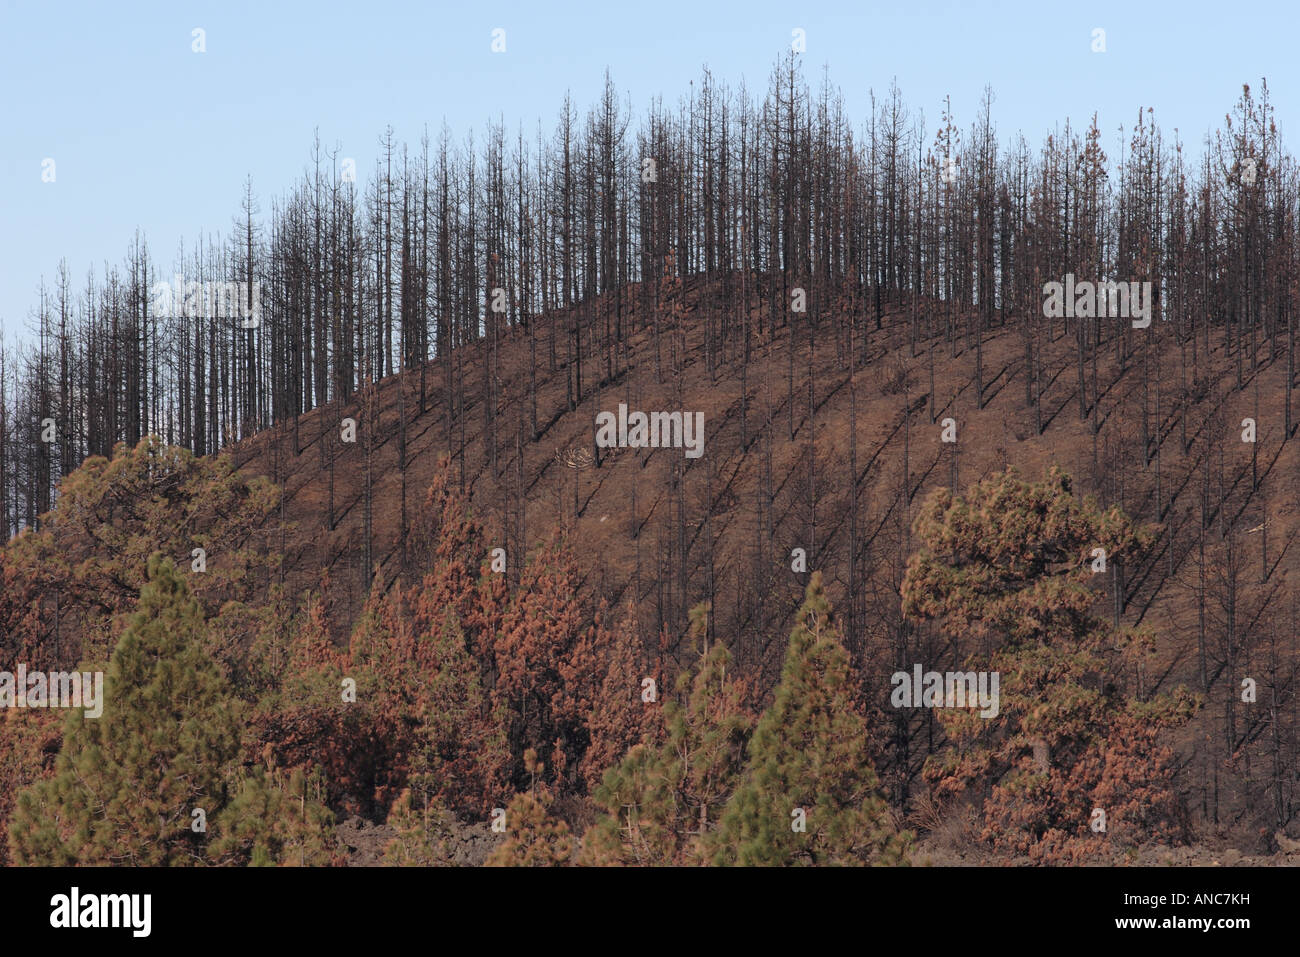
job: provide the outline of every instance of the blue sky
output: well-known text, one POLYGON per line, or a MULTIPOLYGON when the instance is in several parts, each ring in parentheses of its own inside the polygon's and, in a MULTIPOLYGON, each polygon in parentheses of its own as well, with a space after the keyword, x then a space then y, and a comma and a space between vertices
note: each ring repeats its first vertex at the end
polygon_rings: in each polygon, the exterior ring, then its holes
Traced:
POLYGON ((762 93, 773 62, 788 49, 794 27, 806 30, 805 76, 815 84, 826 64, 856 126, 867 116, 870 89, 883 94, 895 77, 908 106, 924 112, 928 139, 949 93, 960 128, 969 128, 986 83, 995 90, 994 119, 1003 138, 1021 130, 1033 147, 1066 119, 1081 125, 1098 110, 1108 153, 1118 154, 1119 127, 1131 128, 1139 107, 1151 106, 1167 134, 1177 127, 1192 155, 1233 104, 1242 85, 1267 77, 1283 138, 1292 143, 1300 78, 1294 47, 1300 16, 1289 4, 1130 3, 760 2, 453 3, 335 2, 18 3, 0 0, 0 327, 11 343, 27 327, 42 276, 52 283, 60 258, 66 257, 74 290, 84 287, 87 269, 121 262, 138 227, 166 275, 179 242, 229 230, 249 174, 264 215, 307 165, 316 127, 326 148, 338 143, 366 180, 385 126, 415 148, 426 124, 434 134, 445 119, 457 141, 497 116, 531 136, 540 117, 548 136, 567 89, 580 110, 597 98, 606 66, 638 111, 656 95, 673 104, 707 63, 716 79, 762 93), (506 53, 491 52, 491 31, 506 30, 506 53), (1091 33, 1106 30, 1106 53, 1091 52, 1091 33), (191 51, 194 28, 205 30, 206 53, 191 51), (55 160, 55 182, 42 182, 42 160, 55 160))

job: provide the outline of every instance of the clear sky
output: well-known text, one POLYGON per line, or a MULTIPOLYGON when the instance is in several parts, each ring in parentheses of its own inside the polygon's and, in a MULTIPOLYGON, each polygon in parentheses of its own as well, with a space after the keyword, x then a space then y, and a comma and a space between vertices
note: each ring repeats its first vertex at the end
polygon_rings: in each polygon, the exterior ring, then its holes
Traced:
POLYGON ((986 83, 995 90, 994 119, 1002 138, 1021 130, 1033 147, 1065 120, 1084 125, 1096 110, 1112 157, 1140 107, 1152 106, 1166 134, 1177 128, 1194 157, 1207 130, 1220 123, 1245 84, 1267 78, 1284 138, 1293 151, 1297 125, 1299 7, 1289 3, 958 3, 921 0, 733 3, 615 0, 599 3, 365 2, 16 2, 0 0, 0 323, 11 343, 28 326, 42 275, 51 284, 61 257, 67 259, 74 290, 84 288, 87 269, 121 262, 137 227, 165 272, 180 241, 229 230, 249 174, 264 215, 307 165, 315 127, 325 148, 338 144, 367 180, 385 125, 415 148, 426 124, 435 133, 445 119, 458 142, 496 116, 532 137, 540 117, 549 136, 566 89, 581 111, 599 95, 605 67, 638 111, 657 94, 674 105, 706 63, 717 80, 761 94, 773 63, 788 50, 795 27, 806 31, 805 77, 815 85, 825 64, 856 126, 867 116, 870 90, 881 94, 895 78, 909 107, 924 112, 928 139, 948 93, 960 128, 968 129, 986 83), (492 30, 505 29, 506 52, 492 53, 492 30), (1105 29, 1106 52, 1092 53, 1092 30, 1105 29), (194 28, 203 29, 206 53, 192 52, 194 28), (54 159, 55 182, 41 181, 45 159, 54 159))

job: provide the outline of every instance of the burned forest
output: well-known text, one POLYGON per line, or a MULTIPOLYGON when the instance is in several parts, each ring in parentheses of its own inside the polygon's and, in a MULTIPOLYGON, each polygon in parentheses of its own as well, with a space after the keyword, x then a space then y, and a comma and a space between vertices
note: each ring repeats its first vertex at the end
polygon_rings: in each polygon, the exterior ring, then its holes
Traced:
POLYGON ((1216 133, 1187 143, 1139 101, 1119 130, 1045 116, 1039 129, 1002 130, 991 87, 973 117, 920 109, 894 84, 851 112, 834 80, 787 51, 757 90, 705 70, 637 106, 607 70, 586 107, 567 97, 549 117, 501 115, 478 128, 383 129, 372 169, 317 135, 296 182, 247 184, 224 228, 166 253, 137 231, 121 259, 78 276, 65 261, 41 288, 25 334, 0 345, 0 808, 2 864, 1199 864, 1228 853, 1270 865, 1300 861, 1300 457, 1295 400, 1300 269, 1300 170, 1278 129, 1266 79, 1221 91, 1216 133), (55 708, 71 687, 86 707, 55 708))

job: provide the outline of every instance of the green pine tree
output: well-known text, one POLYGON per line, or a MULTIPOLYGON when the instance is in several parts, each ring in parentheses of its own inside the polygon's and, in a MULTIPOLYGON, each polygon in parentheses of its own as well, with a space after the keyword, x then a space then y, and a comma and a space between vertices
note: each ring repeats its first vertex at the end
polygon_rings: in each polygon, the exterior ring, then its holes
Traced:
POLYGON ((743 781, 724 813, 720 827, 710 840, 715 863, 753 865, 897 864, 905 861, 910 835, 895 828, 879 791, 877 777, 866 755, 867 727, 853 700, 849 657, 830 625, 830 609, 819 574, 814 572, 791 636, 774 702, 759 721, 748 747, 749 761, 743 781))
POLYGON ((211 820, 226 803, 225 771, 239 749, 238 701, 226 690, 216 666, 203 652, 204 618, 171 560, 155 555, 148 561, 148 580, 141 592, 138 607, 117 644, 107 669, 102 716, 88 719, 80 708, 69 712, 54 776, 21 791, 9 833, 13 858, 21 864, 171 865, 204 863, 206 834, 193 828, 195 808, 211 820))
MULTIPOLYGON (((742 687, 726 673, 730 655, 720 642, 703 651, 694 674, 685 671, 677 681, 677 695, 686 699, 685 707, 672 699, 663 704, 663 727, 654 740, 634 746, 616 766, 607 771, 592 797, 605 813, 584 835, 583 862, 595 864, 658 865, 701 864, 709 862, 704 840, 719 821, 723 807, 738 785, 744 761, 744 745, 754 723, 742 705, 742 687)), ((707 632, 707 604, 691 610, 691 635, 700 643, 707 632)))
POLYGON ((451 816, 438 799, 429 800, 426 796, 418 801, 412 790, 406 789, 395 801, 387 819, 388 826, 394 831, 395 837, 386 845, 382 863, 386 866, 410 866, 421 867, 450 865, 453 861, 451 816))
POLYGON ((244 781, 235 800, 216 819, 209 857, 219 863, 248 863, 254 866, 326 866, 334 863, 338 845, 333 825, 333 815, 319 800, 323 786, 318 771, 310 777, 300 769, 295 769, 285 784, 281 771, 266 773, 258 767, 244 781))
POLYGON ((573 854, 573 837, 566 822, 550 815, 551 800, 545 795, 538 796, 526 791, 516 795, 505 810, 509 837, 492 852, 486 862, 487 867, 554 867, 568 864, 573 854))
POLYGON ((554 799, 543 783, 544 767, 535 750, 529 747, 524 754, 525 769, 532 779, 532 789, 515 795, 506 809, 507 839, 497 846, 486 862, 488 867, 548 867, 568 865, 573 855, 573 836, 566 822, 549 814, 554 799))

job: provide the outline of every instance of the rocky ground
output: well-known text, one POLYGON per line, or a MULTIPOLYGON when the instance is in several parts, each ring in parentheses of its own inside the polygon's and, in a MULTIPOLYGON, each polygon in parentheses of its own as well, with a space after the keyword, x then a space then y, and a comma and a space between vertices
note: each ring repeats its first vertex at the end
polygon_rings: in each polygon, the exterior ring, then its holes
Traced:
MULTIPOLYGON (((1300 866, 1300 842, 1281 834, 1259 839, 1263 848, 1244 852, 1224 838, 1185 846, 1154 844, 1139 850, 1130 862, 1134 866, 1190 866, 1194 867, 1243 866, 1300 866)), ((913 858, 914 865, 957 867, 989 866, 991 862, 986 850, 973 843, 959 839, 948 830, 927 835, 917 843, 913 858)), ((385 847, 395 834, 389 826, 376 824, 358 817, 353 817, 338 825, 337 834, 348 856, 348 866, 379 866, 385 847)), ((453 866, 482 866, 501 837, 492 834, 487 823, 470 825, 453 824, 453 866)), ((1018 863, 1029 864, 1027 859, 1018 863)))
MULTIPOLYGON (((1300 840, 1291 839, 1283 832, 1253 835, 1240 833, 1203 837, 1195 843, 1176 846, 1154 843, 1137 849, 1126 863, 1132 866, 1240 867, 1245 866, 1300 866, 1300 840)), ((987 849, 974 840, 968 823, 951 818, 933 831, 924 835, 915 846, 912 862, 925 866, 986 866, 991 864, 987 849)), ((1010 863, 1029 866, 1028 858, 1010 863)))
MULTIPOLYGON (((378 825, 359 817, 352 817, 337 826, 338 837, 348 857, 348 866, 377 866, 381 863, 385 848, 394 836, 393 829, 387 825, 378 825)), ((491 833, 487 823, 470 825, 456 823, 452 825, 453 858, 447 863, 454 866, 481 866, 503 837, 491 833)))

